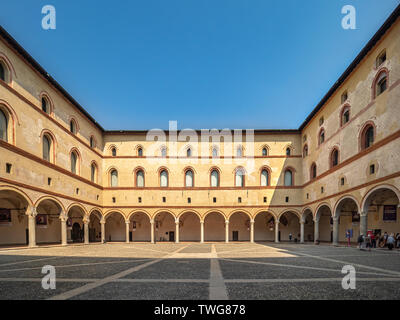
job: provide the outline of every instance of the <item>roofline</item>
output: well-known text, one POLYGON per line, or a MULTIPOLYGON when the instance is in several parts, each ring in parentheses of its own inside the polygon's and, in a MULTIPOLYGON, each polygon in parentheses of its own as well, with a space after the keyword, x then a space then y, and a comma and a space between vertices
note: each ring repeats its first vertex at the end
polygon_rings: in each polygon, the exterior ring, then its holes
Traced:
MULTIPOLYGON (((255 133, 300 133, 324 105, 334 93, 338 89, 367 54, 375 45, 398 18, 400 14, 400 3, 390 15, 383 24, 348 67, 308 116, 298 129, 264 129, 254 130, 255 133)), ((106 131, 69 93, 53 78, 48 74, 45 70, 10 34, 0 25, 0 36, 10 45, 35 69, 51 84, 59 91, 100 130, 104 134, 142 134, 147 133, 147 131, 139 130, 110 130, 106 131)), ((196 130, 196 132, 201 132, 201 130, 196 130)))
POLYGON ((364 58, 367 54, 375 45, 392 25, 396 21, 400 14, 400 3, 386 20, 384 23, 374 35, 364 47, 357 56, 330 89, 328 92, 317 105, 308 116, 305 121, 301 124, 298 130, 302 131, 305 127, 311 120, 314 116, 324 105, 334 93, 344 82, 356 67, 364 58))
POLYGON ((80 111, 99 129, 103 132, 105 131, 101 125, 71 96, 54 78, 50 76, 42 66, 21 46, 0 24, 0 36, 10 45, 36 70, 59 91, 80 111))
MULTIPOLYGON (((254 134, 289 134, 300 134, 301 132, 297 129, 254 129, 254 134)), ((106 130, 105 132, 104 130, 104 135, 143 135, 147 134, 150 130, 106 130)), ((156 129, 152 129, 155 130, 160 130, 167 134, 170 134, 170 130, 156 129)), ((202 130, 211 130, 209 129, 204 129, 200 130, 196 129, 197 130, 192 130, 199 134, 201 134, 202 130)), ((244 135, 246 130, 253 130, 253 129, 237 129, 238 130, 242 130, 244 135)), ((220 131, 227 130, 225 129, 210 129, 212 130, 216 130, 220 131)), ((232 134, 235 131, 232 129, 228 129, 232 134)), ((178 130, 175 132, 179 133, 185 130, 178 130)))

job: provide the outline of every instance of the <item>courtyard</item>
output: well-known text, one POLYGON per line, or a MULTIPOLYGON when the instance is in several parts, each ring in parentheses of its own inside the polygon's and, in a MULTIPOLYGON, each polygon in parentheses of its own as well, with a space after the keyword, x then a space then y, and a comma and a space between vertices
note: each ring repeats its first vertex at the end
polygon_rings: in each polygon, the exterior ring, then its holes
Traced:
POLYGON ((65 300, 111 300, 115 299, 178 300, 205 300, 209 299, 228 300, 276 300, 287 299, 291 300, 306 299, 387 300, 400 299, 400 251, 392 250, 376 249, 370 252, 351 248, 322 245, 286 243, 216 243, 159 243, 155 244, 143 243, 116 243, 25 248, 0 248, 0 299, 40 300, 44 299, 65 300), (356 271, 356 289, 343 290, 341 282, 344 276, 341 271, 344 265, 352 265, 356 271), (42 268, 46 265, 54 266, 56 271, 56 289, 42 289, 42 268))

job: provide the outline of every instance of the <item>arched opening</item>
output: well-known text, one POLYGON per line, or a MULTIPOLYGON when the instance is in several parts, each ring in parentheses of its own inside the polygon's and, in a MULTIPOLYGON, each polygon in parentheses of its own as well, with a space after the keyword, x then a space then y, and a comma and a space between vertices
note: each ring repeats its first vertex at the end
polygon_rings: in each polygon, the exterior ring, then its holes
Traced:
POLYGON ((270 182, 270 176, 269 172, 270 172, 267 168, 263 168, 261 171, 261 175, 260 180, 261 178, 260 182, 261 186, 269 186, 270 182))
POLYGON ((77 125, 74 119, 71 119, 70 122, 70 132, 74 134, 78 133, 77 132, 77 125))
POLYGON ((212 212, 208 214, 207 215, 204 220, 204 240, 207 241, 224 241, 225 239, 225 218, 221 213, 217 212, 212 212))
POLYGON ((136 187, 137 187, 141 188, 145 186, 145 180, 144 171, 141 169, 140 169, 136 171, 136 182, 135 180, 136 187))
POLYGON ((121 213, 117 212, 113 212, 109 214, 108 214, 106 218, 105 227, 105 240, 109 242, 122 242, 126 241, 125 236, 126 238, 126 225, 124 216, 121 213))
POLYGON ((279 229, 280 237, 279 241, 289 241, 300 242, 300 222, 299 218, 297 214, 291 211, 287 211, 280 216, 279 223, 279 229))
POLYGON ((235 171, 235 186, 238 187, 244 187, 245 183, 245 172, 243 168, 236 168, 235 171))
POLYGON ((43 159, 49 162, 53 161, 52 160, 52 151, 51 153, 52 145, 52 140, 50 136, 46 134, 44 134, 43 137, 42 145, 43 153, 43 159))
POLYGON ((242 212, 234 212, 229 218, 229 241, 250 241, 250 219, 248 215, 246 213, 242 212))
MULTIPOLYGON (((389 235, 393 233, 395 237, 400 230, 399 211, 399 191, 390 186, 380 186, 370 190, 366 195, 363 201, 362 208, 363 212, 367 213, 367 231, 377 236, 378 235, 383 236, 385 232, 389 235)), ((382 241, 381 245, 383 245, 382 241)))
POLYGON ((213 147, 212 150, 212 156, 213 158, 217 158, 218 156, 218 151, 217 147, 213 147))
POLYGON ((0 109, 0 139, 6 142, 8 142, 8 119, 5 113, 0 109))
POLYGON ((261 213, 257 214, 254 220, 254 240, 259 242, 260 241, 274 241, 275 237, 275 219, 273 215, 269 212, 259 212, 261 213))
POLYGON ((191 169, 187 169, 185 172, 185 187, 194 187, 194 175, 192 170, 191 169))
POLYGON ((327 242, 332 242, 333 238, 332 231, 332 223, 333 225, 331 209, 326 205, 321 205, 317 210, 316 214, 317 226, 317 230, 314 230, 314 241, 327 242))
POLYGON ((317 175, 317 167, 315 163, 312 163, 310 170, 310 180, 315 179, 317 175))
POLYGON ((219 187, 220 183, 219 175, 219 171, 217 169, 213 169, 210 174, 210 183, 211 187, 219 187))
POLYGON ((111 153, 113 157, 116 157, 117 155, 117 151, 115 147, 114 147, 111 149, 111 153))
POLYGON ((157 241, 164 242, 168 241, 170 242, 174 242, 176 238, 175 229, 176 231, 175 222, 175 218, 171 213, 167 212, 160 212, 155 216, 154 220, 155 226, 154 225, 155 231, 155 239, 157 243, 157 241))
POLYGON ((91 165, 91 182, 96 183, 97 183, 97 165, 93 162, 91 165))
POLYGON ((117 187, 118 185, 118 171, 115 169, 114 169, 110 171, 110 186, 113 187, 117 187))
POLYGON ((304 241, 307 242, 313 242, 314 240, 314 223, 312 211, 310 209, 306 209, 303 214, 304 226, 304 241))
POLYGON ((373 145, 375 138, 375 128, 373 124, 371 123, 367 123, 369 124, 366 124, 361 132, 360 143, 361 141, 361 150, 367 149, 368 148, 373 145))
POLYGON ((101 240, 101 222, 100 224, 101 218, 101 214, 99 211, 95 210, 96 211, 92 211, 89 217, 89 242, 100 242, 101 240))
POLYGON ((60 213, 62 212, 62 208, 59 203, 54 200, 45 198, 41 201, 37 207, 36 226, 36 244, 44 244, 61 243, 61 226, 60 213))
POLYGON ((180 216, 179 221, 179 233, 180 233, 179 237, 180 241, 200 241, 201 235, 201 228, 200 219, 196 213, 192 212, 185 212, 184 214, 180 216))
POLYGON ((291 154, 291 149, 292 148, 288 147, 286 149, 286 156, 290 156, 291 154))
POLYGON ((262 156, 265 156, 263 157, 268 156, 268 150, 265 146, 262 150, 262 156))
POLYGON ((322 128, 319 133, 318 138, 318 143, 320 146, 323 142, 324 144, 325 138, 325 130, 322 128))
POLYGON ((74 151, 72 151, 71 154, 70 158, 71 166, 71 172, 74 174, 78 174, 79 170, 79 165, 78 161, 79 157, 77 153, 74 151))
MULTIPOLYGON (((335 217, 338 217, 338 228, 336 236, 339 242, 346 242, 346 232, 349 231, 350 233, 350 242, 357 242, 357 239, 360 233, 360 214, 359 210, 358 205, 354 199, 350 197, 345 197, 339 201, 339 202, 336 206, 335 217)), ((335 232, 335 230, 332 231, 335 232)), ((332 236, 335 237, 335 235, 332 236)))
POLYGON ((330 167, 332 168, 338 165, 339 163, 339 152, 337 148, 334 148, 331 153, 330 160, 330 167))
POLYGON ((85 215, 85 213, 81 207, 77 206, 73 206, 69 209, 68 213, 67 228, 67 242, 79 243, 83 243, 84 241, 84 222, 83 222, 85 215))
POLYGON ((5 69, 1 61, 0 62, 0 80, 5 81, 6 81, 6 76, 5 69))
POLYGON ((293 186, 293 174, 292 170, 288 169, 286 169, 284 173, 284 185, 287 186, 293 186))
POLYGON ((160 187, 168 187, 168 171, 165 169, 164 169, 160 171, 160 187))
POLYGON ((308 156, 308 145, 306 145, 308 144, 304 145, 303 150, 303 158, 304 158, 308 156))
POLYGON ((150 242, 151 240, 151 227, 150 220, 147 214, 143 212, 136 212, 130 217, 129 234, 129 241, 138 242, 150 242))
POLYGON ((28 244, 29 237, 28 230, 28 219, 26 215, 26 212, 29 206, 29 203, 27 199, 19 193, 12 190, 0 190, 0 245, 17 245, 28 244))

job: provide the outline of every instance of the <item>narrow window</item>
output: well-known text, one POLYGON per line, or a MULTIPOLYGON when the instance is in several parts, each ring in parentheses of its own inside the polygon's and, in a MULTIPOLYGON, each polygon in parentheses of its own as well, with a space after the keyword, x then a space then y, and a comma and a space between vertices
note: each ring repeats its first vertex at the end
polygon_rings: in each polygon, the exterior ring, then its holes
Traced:
POLYGON ((212 150, 212 157, 214 158, 218 157, 218 152, 217 148, 214 147, 212 150))
POLYGON ((350 116, 350 111, 349 109, 345 109, 342 115, 342 125, 347 124, 345 123, 349 122, 350 116))
POLYGON ((13 164, 7 163, 6 164, 6 173, 10 174, 11 173, 12 165, 13 164))
POLYGON ((76 125, 73 119, 72 121, 71 119, 70 124, 70 132, 74 134, 76 134, 76 125))
POLYGON ((343 186, 345 182, 345 180, 342 176, 341 181, 341 185, 343 186))
POLYGON ((160 173, 160 186, 163 187, 168 187, 168 172, 166 170, 162 170, 160 173))
POLYGON ((324 117, 321 117, 319 120, 319 125, 321 126, 324 122, 324 117))
POLYGON ((324 193, 324 187, 321 187, 321 193, 324 193))
POLYGON ((161 156, 165 158, 167 155, 167 150, 164 146, 161 150, 161 156))
POLYGON ((92 148, 96 147, 95 146, 94 138, 92 137, 90 137, 90 147, 92 148))
POLYGON ((219 185, 219 172, 217 170, 213 170, 211 173, 211 187, 218 187, 219 185))
POLYGON ((262 151, 262 156, 267 156, 268 154, 267 148, 263 148, 262 151))
POLYGON ((185 173, 185 186, 188 187, 193 187, 193 171, 191 170, 187 170, 185 173))
POLYGON ((48 180, 48 184, 50 187, 52 180, 49 176, 48 180))
POLYGON ((321 130, 319 137, 319 144, 322 144, 325 140, 325 134, 324 130, 321 130))
POLYGON ((375 172, 375 165, 373 164, 371 165, 370 166, 370 174, 374 174, 375 172))
POLYGON ((50 158, 51 142, 47 135, 44 135, 43 138, 42 146, 43 148, 43 159, 50 162, 50 158))
POLYGON ((368 148, 373 145, 374 139, 374 128, 371 126, 370 126, 365 130, 364 137, 364 148, 368 148))
POLYGON ((376 96, 380 95, 382 93, 387 89, 387 77, 385 72, 383 72, 379 77, 376 86, 376 96))
POLYGON ((143 187, 145 186, 144 181, 144 174, 143 170, 138 170, 136 174, 136 186, 139 187, 143 187))
POLYGON ((343 104, 346 100, 347 102, 348 96, 347 91, 346 91, 342 94, 341 99, 341 103, 343 104))
POLYGON ((187 157, 191 157, 191 150, 189 147, 187 150, 187 157))
POLYGON ((112 170, 110 174, 111 176, 111 187, 117 187, 118 185, 118 174, 117 170, 113 169, 115 170, 112 170))
POLYGON ((116 198, 114 197, 112 197, 112 202, 115 203, 116 203, 116 198))
POLYGON ((268 186, 269 184, 269 177, 268 170, 264 169, 263 169, 261 173, 261 186, 268 186))
POLYGON ((331 167, 333 167, 337 165, 338 165, 339 161, 339 153, 337 149, 333 150, 331 157, 331 167))
POLYGON ((308 155, 308 147, 306 144, 303 149, 303 157, 307 157, 308 155))
POLYGON ((289 197, 287 195, 285 198, 285 202, 288 203, 289 201, 289 197))
POLYGON ((96 166, 93 162, 91 165, 91 181, 93 182, 97 182, 95 181, 96 179, 96 166))
POLYGON ((5 81, 5 71, 4 67, 2 63, 0 63, 0 80, 5 81))
POLYGON ((112 148, 112 155, 114 158, 117 154, 116 148, 112 148))
POLYGON ((162 202, 165 203, 166 201, 166 197, 162 197, 162 202))
POLYGON ((1 109, 0 111, 0 139, 6 142, 8 142, 8 123, 7 118, 5 114, 1 109))
POLYGON ((42 101, 42 111, 46 113, 49 113, 48 108, 48 104, 45 98, 43 97, 41 101, 42 101))
POLYGON ((216 203, 217 201, 216 197, 213 197, 213 203, 216 203))
POLYGON ((266 203, 267 201, 267 197, 263 197, 263 202, 266 203))
POLYGON ((243 151, 242 153, 242 148, 240 145, 237 149, 237 157, 242 157, 243 151))
POLYGON ((238 203, 241 203, 242 202, 242 198, 240 197, 238 197, 238 203))
POLYGON ((383 52, 377 57, 376 62, 376 67, 378 67, 386 61, 386 51, 383 52))
POLYGON ((75 174, 76 174, 77 170, 77 156, 75 152, 72 152, 71 155, 71 172, 75 174))
POLYGON ((293 180, 292 171, 290 170, 286 170, 284 174, 284 185, 287 186, 292 186, 293 184, 293 180))
POLYGON ((242 169, 237 169, 235 173, 235 186, 238 187, 243 187, 244 185, 244 173, 242 169))
POLYGON ((141 157, 143 156, 143 149, 142 148, 138 148, 138 156, 141 157))
POLYGON ((189 196, 187 199, 188 204, 189 203, 191 203, 191 198, 189 196))
POLYGON ((138 203, 141 203, 142 202, 142 198, 140 197, 138 197, 138 203))
POLYGON ((291 150, 288 146, 288 148, 286 148, 286 156, 290 156, 291 154, 291 150))
POLYGON ((313 163, 311 167, 311 179, 315 179, 317 175, 317 168, 315 163, 313 163))

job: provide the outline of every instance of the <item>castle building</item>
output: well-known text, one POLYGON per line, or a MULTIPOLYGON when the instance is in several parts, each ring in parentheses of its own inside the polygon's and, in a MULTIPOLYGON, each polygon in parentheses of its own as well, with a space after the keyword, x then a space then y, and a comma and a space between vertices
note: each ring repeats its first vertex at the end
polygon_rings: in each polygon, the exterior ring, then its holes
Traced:
POLYGON ((350 232, 354 243, 360 233, 400 232, 399 214, 400 182, 400 5, 376 33, 297 130, 255 130, 254 134, 232 131, 170 131, 164 132, 129 131, 109 131, 102 128, 4 29, 0 29, 0 245, 35 245, 55 243, 118 241, 174 242, 189 241, 267 241, 330 242, 335 245, 346 240, 346 231, 350 232))

